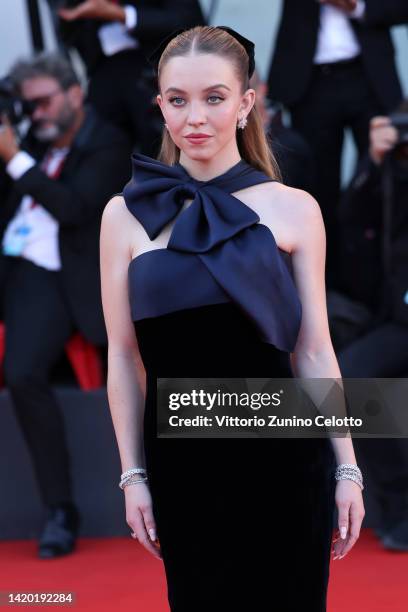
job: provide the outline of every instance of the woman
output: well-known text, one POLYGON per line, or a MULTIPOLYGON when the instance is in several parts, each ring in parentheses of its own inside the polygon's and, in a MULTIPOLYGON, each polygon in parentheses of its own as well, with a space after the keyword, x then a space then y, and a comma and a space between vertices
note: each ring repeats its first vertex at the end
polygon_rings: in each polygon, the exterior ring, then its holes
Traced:
POLYGON ((242 438, 156 438, 156 377, 264 377, 341 378, 328 331, 324 283, 324 229, 318 204, 309 194, 281 185, 254 105, 256 92, 247 85, 254 68, 254 44, 226 27, 197 27, 174 36, 163 49, 158 65, 159 93, 157 97, 165 122, 160 161, 133 155, 133 176, 121 197, 115 196, 104 209, 101 230, 102 297, 109 340, 108 383, 109 402, 123 469, 121 484, 125 491, 127 521, 137 539, 155 556, 163 559, 172 612, 238 610, 325 611, 331 544, 334 497, 339 511, 339 529, 345 533, 334 544, 335 557, 347 554, 357 539, 364 512, 360 479, 341 469, 335 489, 334 462, 356 465, 351 438, 326 439, 242 438), (284 253, 291 253, 294 280, 284 262, 284 253), (146 470, 147 480, 136 473, 132 469, 146 470))

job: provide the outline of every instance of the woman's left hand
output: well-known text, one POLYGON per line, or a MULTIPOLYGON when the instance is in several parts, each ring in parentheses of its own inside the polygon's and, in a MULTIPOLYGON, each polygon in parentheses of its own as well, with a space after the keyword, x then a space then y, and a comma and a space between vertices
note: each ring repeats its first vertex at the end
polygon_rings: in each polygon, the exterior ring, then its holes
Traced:
POLYGON ((335 500, 338 511, 338 523, 339 529, 333 542, 333 560, 343 558, 351 549, 359 537, 361 526, 365 513, 361 487, 355 482, 348 479, 342 479, 337 482, 335 494, 335 500))

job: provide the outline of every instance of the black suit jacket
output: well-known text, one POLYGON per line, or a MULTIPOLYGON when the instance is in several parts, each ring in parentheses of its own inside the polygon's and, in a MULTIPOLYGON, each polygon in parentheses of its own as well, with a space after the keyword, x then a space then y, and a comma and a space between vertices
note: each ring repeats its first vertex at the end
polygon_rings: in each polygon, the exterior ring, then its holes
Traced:
MULTIPOLYGON (((57 180, 51 179, 36 165, 14 182, 8 181, 8 197, 1 203, 0 216, 0 233, 2 237, 8 223, 14 215, 24 193, 31 195, 59 221, 59 242, 62 268, 61 272, 64 290, 76 324, 87 339, 96 344, 106 344, 106 335, 101 302, 99 262, 99 240, 101 216, 104 207, 112 195, 122 190, 123 185, 129 180, 131 172, 131 145, 127 137, 119 129, 103 120, 89 107, 85 119, 67 156, 60 176, 57 180)), ((44 146, 29 139, 21 146, 39 161, 44 153, 44 146)), ((3 291, 7 289, 7 278, 11 258, 2 254, 0 258, 0 273, 3 291)))
MULTIPOLYGON (((137 10, 137 26, 129 32, 140 42, 139 54, 145 60, 159 44, 163 38, 180 27, 191 27, 204 24, 204 18, 198 0, 120 0, 120 5, 133 5, 137 10)), ((67 22, 59 19, 59 34, 66 46, 76 47, 87 67, 88 72, 92 72, 104 56, 97 33, 99 28, 104 22, 88 19, 84 19, 73 22, 67 22)))
POLYGON ((365 21, 370 25, 376 27, 392 26, 402 24, 408 24, 408 2, 405 0, 370 0, 366 5, 365 21))
POLYGON ((408 169, 404 171, 398 169, 393 160, 390 169, 392 180, 392 196, 390 204, 384 200, 383 181, 383 173, 387 169, 375 165, 368 155, 359 162, 356 174, 343 196, 342 205, 339 210, 340 250, 339 256, 342 262, 342 271, 339 279, 340 287, 351 297, 365 304, 374 311, 380 310, 392 320, 408 326, 408 304, 405 297, 408 293, 408 209, 406 205, 408 194, 408 169), (384 225, 384 205, 390 206, 391 230, 389 239, 390 251, 389 274, 384 277, 384 258, 383 247, 384 225))
MULTIPOLYGON (((299 102, 307 90, 312 76, 313 60, 316 48, 320 16, 320 4, 315 0, 285 0, 281 24, 278 34, 276 46, 268 78, 269 92, 270 97, 283 103, 289 108, 299 102)), ((371 16, 369 21, 350 20, 360 45, 363 63, 367 77, 385 111, 389 111, 395 108, 403 97, 394 60, 394 50, 387 21, 384 17, 384 26, 371 25, 380 4, 384 0, 366 0, 367 15, 371 16)), ((399 0, 398 7, 406 7, 406 0, 399 0)), ((395 10, 398 3, 394 0, 395 10)))

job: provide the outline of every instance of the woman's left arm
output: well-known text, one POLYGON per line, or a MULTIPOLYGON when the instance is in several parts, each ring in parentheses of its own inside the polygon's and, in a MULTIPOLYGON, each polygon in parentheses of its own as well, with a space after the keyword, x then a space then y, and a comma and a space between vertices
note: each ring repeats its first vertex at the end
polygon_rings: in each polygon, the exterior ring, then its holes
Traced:
MULTIPOLYGON (((292 254, 293 273, 294 279, 302 305, 302 321, 296 345, 290 359, 294 376, 301 378, 334 379, 341 380, 341 374, 331 340, 327 312, 325 282, 326 237, 324 225, 319 205, 314 198, 304 191, 290 189, 289 196, 295 230, 292 254)), ((358 484, 350 480, 338 480, 336 487, 336 503, 339 513, 339 524, 340 538, 335 541, 334 553, 341 558, 350 550, 358 538, 362 521, 365 513, 361 490, 358 484)), ((356 460, 352 440, 349 434, 347 436, 330 438, 338 465, 344 463, 356 464, 356 460)))

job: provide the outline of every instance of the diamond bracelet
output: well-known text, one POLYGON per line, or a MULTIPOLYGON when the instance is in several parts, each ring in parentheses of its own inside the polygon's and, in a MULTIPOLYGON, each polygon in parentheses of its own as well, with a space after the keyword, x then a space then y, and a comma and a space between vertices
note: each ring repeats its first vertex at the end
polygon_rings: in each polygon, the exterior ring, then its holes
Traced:
POLYGON ((146 473, 146 469, 142 468, 132 468, 128 470, 121 474, 121 479, 119 485, 119 486, 122 490, 126 484, 130 484, 130 482, 136 474, 140 474, 142 475, 141 480, 135 481, 133 482, 145 482, 147 479, 146 473))
POLYGON ((129 478, 126 482, 122 483, 122 481, 119 485, 119 486, 122 490, 127 486, 139 483, 145 482, 149 479, 146 477, 142 477, 144 478, 137 479, 129 478))
POLYGON ((363 482, 363 477, 360 468, 355 464, 341 464, 336 467, 335 476, 336 480, 349 479, 355 482, 359 485, 362 490, 364 489, 363 482))

